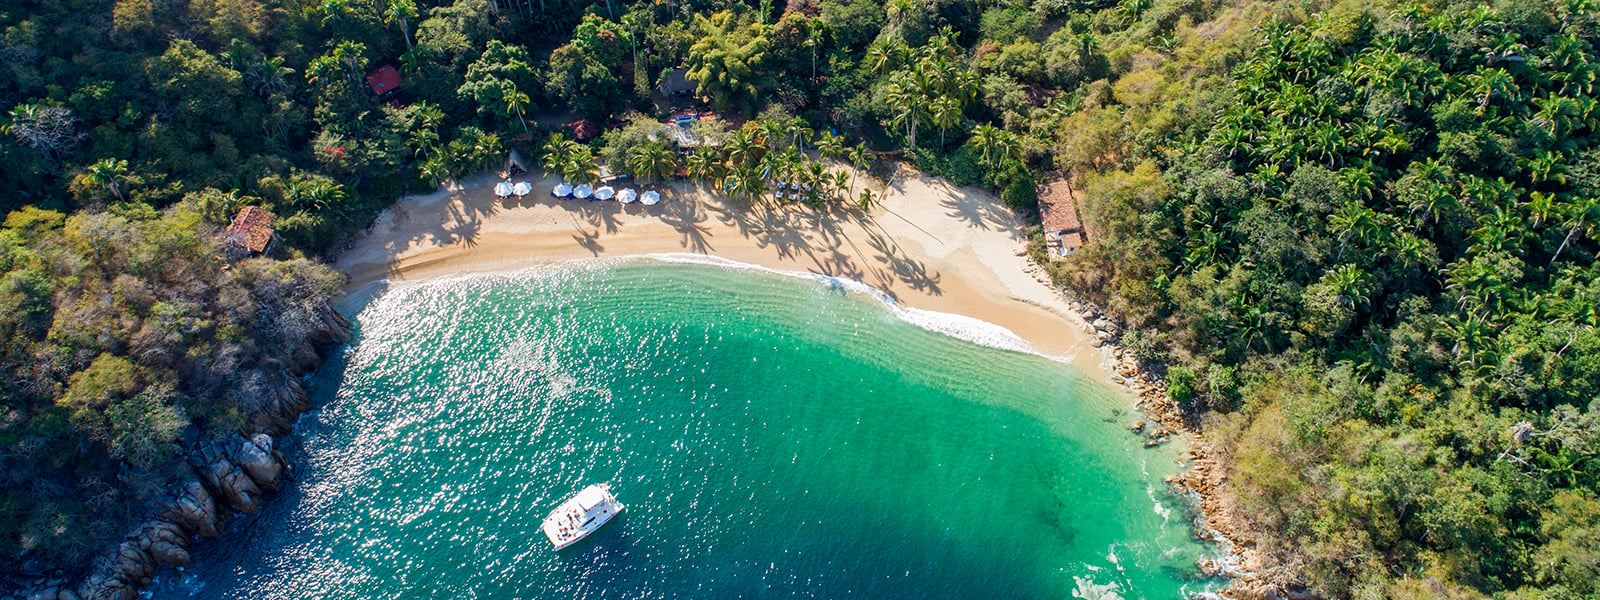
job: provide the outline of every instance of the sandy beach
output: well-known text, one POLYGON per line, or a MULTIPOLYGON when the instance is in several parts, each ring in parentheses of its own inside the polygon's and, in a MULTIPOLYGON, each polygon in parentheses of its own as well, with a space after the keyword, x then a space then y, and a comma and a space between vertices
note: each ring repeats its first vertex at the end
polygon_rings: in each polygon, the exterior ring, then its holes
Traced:
POLYGON ((369 230, 354 240, 335 264, 349 275, 352 290, 383 280, 398 284, 454 274, 499 272, 570 260, 671 253, 703 254, 783 270, 804 271, 859 280, 881 289, 905 306, 964 315, 1006 327, 1044 354, 1097 370, 1102 362, 1083 323, 1058 294, 1040 280, 1023 250, 1026 239, 1020 220, 987 191, 961 188, 902 166, 886 183, 861 175, 856 185, 872 187, 881 202, 870 210, 748 207, 683 182, 652 186, 664 196, 657 206, 552 198, 550 190, 557 180, 526 177, 535 187, 527 197, 495 198, 492 186, 501 179, 490 173, 455 182, 432 194, 407 197, 381 215, 369 230))

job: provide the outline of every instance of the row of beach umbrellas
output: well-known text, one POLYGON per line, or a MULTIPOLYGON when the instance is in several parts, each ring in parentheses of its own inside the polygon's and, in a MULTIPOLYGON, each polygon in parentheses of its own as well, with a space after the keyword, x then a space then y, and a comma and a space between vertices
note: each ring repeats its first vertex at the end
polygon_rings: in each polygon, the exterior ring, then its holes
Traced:
POLYGON ((561 182, 552 189, 552 196, 559 198, 568 198, 587 199, 591 197, 598 200, 610 200, 614 199, 625 204, 637 201, 645 205, 654 205, 660 202, 660 194, 654 191, 646 191, 641 194, 630 188, 625 188, 619 191, 610 186, 593 187, 588 184, 581 184, 573 186, 566 182, 561 182))
POLYGON ((529 182, 525 181, 518 182, 513 184, 508 180, 496 184, 494 191, 497 196, 502 198, 514 195, 519 196, 524 196, 532 191, 532 186, 529 182))

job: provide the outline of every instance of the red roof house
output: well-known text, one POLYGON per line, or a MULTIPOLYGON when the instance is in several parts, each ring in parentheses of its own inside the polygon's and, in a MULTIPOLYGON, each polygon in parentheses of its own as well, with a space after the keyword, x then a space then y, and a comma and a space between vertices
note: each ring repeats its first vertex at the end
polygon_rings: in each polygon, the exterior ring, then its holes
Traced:
POLYGON ((1086 243, 1085 231, 1077 213, 1075 199, 1072 194, 1069 181, 1065 177, 1057 176, 1052 178, 1040 189, 1038 201, 1042 223, 1048 245, 1059 257, 1073 254, 1086 243))
POLYGON ((401 81, 399 73, 393 66, 385 65, 368 75, 365 80, 374 94, 380 97, 393 93, 400 85, 401 81))
POLYGON ((235 217, 225 231, 225 240, 230 245, 251 254, 268 254, 277 240, 273 224, 275 217, 273 213, 256 206, 245 206, 235 217))

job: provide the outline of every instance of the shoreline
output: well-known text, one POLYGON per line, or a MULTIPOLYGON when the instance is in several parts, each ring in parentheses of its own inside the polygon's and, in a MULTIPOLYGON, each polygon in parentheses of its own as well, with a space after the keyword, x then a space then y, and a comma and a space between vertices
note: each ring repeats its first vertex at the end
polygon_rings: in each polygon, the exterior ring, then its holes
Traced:
POLYGON ((366 294, 383 285, 417 283, 453 276, 503 273, 575 261, 689 255, 796 274, 808 273, 853 280, 873 288, 901 307, 960 315, 1004 328, 1028 344, 1032 351, 1100 377, 1106 385, 1123 393, 1151 424, 1132 429, 1152 445, 1181 440, 1187 442, 1183 470, 1165 480, 1171 490, 1194 499, 1193 531, 1218 551, 1195 566, 1207 575, 1230 580, 1229 589, 1248 587, 1253 577, 1237 537, 1219 527, 1227 522, 1217 489, 1226 479, 1214 466, 1211 445, 1164 392, 1166 388, 1117 344, 1122 327, 1091 304, 1054 285, 1027 250, 1028 236, 1020 219, 987 191, 959 188, 900 164, 887 182, 858 178, 879 200, 868 212, 852 208, 750 207, 683 182, 656 185, 664 200, 655 207, 551 198, 555 178, 525 177, 535 188, 527 197, 495 198, 491 187, 502 178, 486 173, 454 182, 431 194, 404 197, 347 245, 333 265, 350 277, 345 291, 366 294))
POLYGON ((577 260, 678 254, 723 259, 779 271, 810 273, 858 281, 880 291, 903 307, 955 314, 991 323, 1015 333, 1037 352, 1092 373, 1104 372, 1096 338, 1083 332, 1089 324, 1052 288, 1024 251, 1028 236, 1019 218, 986 191, 959 188, 901 166, 886 184, 857 177, 881 199, 869 212, 851 208, 749 207, 682 182, 654 186, 664 197, 655 207, 551 198, 552 178, 528 178, 535 188, 527 197, 494 198, 491 186, 500 179, 491 173, 470 177, 429 194, 405 197, 379 216, 372 226, 349 242, 333 265, 348 275, 347 293, 383 281, 400 284, 451 275, 498 273, 577 260))

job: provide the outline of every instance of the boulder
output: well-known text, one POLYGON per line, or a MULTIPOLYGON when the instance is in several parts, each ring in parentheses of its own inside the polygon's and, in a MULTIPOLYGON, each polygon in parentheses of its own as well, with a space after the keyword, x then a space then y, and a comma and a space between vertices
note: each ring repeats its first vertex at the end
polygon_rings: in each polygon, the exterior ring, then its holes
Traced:
POLYGON ((250 439, 242 441, 235 456, 238 464, 260 489, 275 491, 279 488, 284 466, 273 451, 271 438, 264 434, 257 434, 250 439))
POLYGON ((151 544, 149 552, 156 563, 162 566, 185 567, 192 564, 192 559, 187 549, 166 541, 158 541, 151 544))
POLYGON ((260 489, 251 477, 243 471, 230 463, 223 462, 218 464, 224 465, 225 472, 219 476, 218 493, 230 507, 241 512, 252 513, 259 509, 261 493, 260 489))
POLYGON ((158 520, 145 526, 139 535, 140 546, 146 551, 155 564, 162 566, 188 566, 192 561, 187 549, 191 539, 185 536, 176 524, 158 520))
POLYGON ((174 502, 162 515, 164 519, 181 527, 185 535, 198 535, 208 537, 216 537, 220 532, 220 516, 216 509, 215 502, 210 492, 198 481, 190 481, 184 487, 174 502))
POLYGON ((156 566, 152 558, 139 547, 135 541, 128 541, 119 546, 113 565, 113 572, 121 579, 125 581, 136 581, 152 574, 156 566))
POLYGON ((79 589, 79 596, 84 600, 134 600, 137 596, 137 591, 126 582, 110 573, 102 572, 96 572, 88 577, 79 589))

